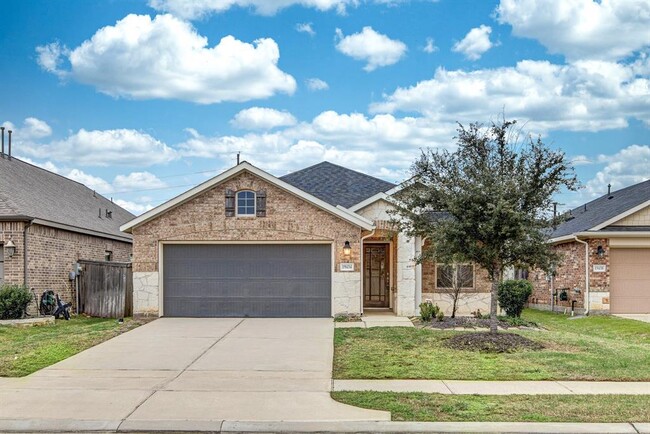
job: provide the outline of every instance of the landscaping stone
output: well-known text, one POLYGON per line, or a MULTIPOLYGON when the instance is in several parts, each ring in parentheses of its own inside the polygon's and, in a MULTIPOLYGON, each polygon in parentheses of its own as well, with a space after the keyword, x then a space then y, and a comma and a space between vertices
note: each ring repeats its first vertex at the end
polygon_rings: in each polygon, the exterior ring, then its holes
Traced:
POLYGON ((10 326, 25 327, 46 325, 50 325, 55 323, 55 318, 52 316, 46 316, 44 317, 37 317, 20 319, 4 320, 0 320, 0 326, 10 326))

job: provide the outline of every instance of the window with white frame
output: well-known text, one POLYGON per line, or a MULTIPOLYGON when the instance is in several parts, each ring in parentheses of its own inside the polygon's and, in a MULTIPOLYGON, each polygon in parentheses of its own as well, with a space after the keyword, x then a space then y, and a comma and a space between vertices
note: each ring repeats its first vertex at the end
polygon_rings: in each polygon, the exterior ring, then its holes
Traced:
POLYGON ((474 288, 474 267, 470 264, 457 264, 453 265, 437 264, 436 271, 436 287, 446 289, 457 287, 460 288, 474 288))
POLYGON ((237 192, 237 216, 255 216, 256 211, 255 206, 256 199, 255 192, 247 190, 237 192))

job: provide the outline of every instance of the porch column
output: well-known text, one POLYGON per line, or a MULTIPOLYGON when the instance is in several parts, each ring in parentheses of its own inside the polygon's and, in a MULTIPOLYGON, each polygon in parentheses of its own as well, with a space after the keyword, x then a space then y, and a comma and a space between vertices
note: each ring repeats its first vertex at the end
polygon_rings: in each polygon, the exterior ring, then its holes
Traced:
POLYGON ((397 238, 397 258, 396 307, 395 311, 397 315, 404 316, 411 316, 415 315, 416 280, 416 269, 414 259, 416 255, 415 246, 415 240, 407 237, 403 233, 398 233, 397 238))

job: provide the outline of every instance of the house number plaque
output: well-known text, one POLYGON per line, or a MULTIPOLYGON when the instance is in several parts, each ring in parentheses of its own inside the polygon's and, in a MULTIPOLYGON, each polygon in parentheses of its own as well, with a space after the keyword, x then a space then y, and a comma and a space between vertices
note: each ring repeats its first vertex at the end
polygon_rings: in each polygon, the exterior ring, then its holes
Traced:
POLYGON ((340 272, 353 272, 354 270, 354 263, 340 263, 340 272))

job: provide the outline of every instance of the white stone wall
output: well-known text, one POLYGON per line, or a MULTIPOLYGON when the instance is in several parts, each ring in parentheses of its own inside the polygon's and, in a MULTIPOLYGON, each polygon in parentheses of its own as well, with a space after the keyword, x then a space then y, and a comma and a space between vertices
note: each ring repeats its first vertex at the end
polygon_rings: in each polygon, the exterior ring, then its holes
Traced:
POLYGON ((610 311, 610 292, 600 291, 590 291, 589 296, 589 309, 592 311, 610 311))
POLYGON ((416 254, 415 249, 415 240, 407 237, 400 232, 397 237, 397 266, 396 287, 397 291, 396 296, 396 300, 395 313, 400 316, 411 316, 416 315, 415 302, 416 278, 416 268, 414 259, 416 254))
POLYGON ((133 272, 133 307, 134 315, 143 316, 159 316, 159 276, 158 272, 133 272))
MULTIPOLYGON (((479 308, 482 314, 489 314, 490 310, 490 293, 470 293, 466 294, 462 294, 457 304, 456 316, 468 316, 479 308)), ((422 296, 423 301, 430 301, 441 308, 446 316, 450 316, 452 311, 452 299, 448 294, 434 293, 424 293, 422 296)))
POLYGON ((332 315, 343 314, 361 314, 361 272, 334 272, 332 283, 332 315))
POLYGON ((356 213, 368 219, 375 221, 389 221, 392 217, 386 212, 389 210, 395 208, 385 200, 379 200, 357 211, 356 213))

